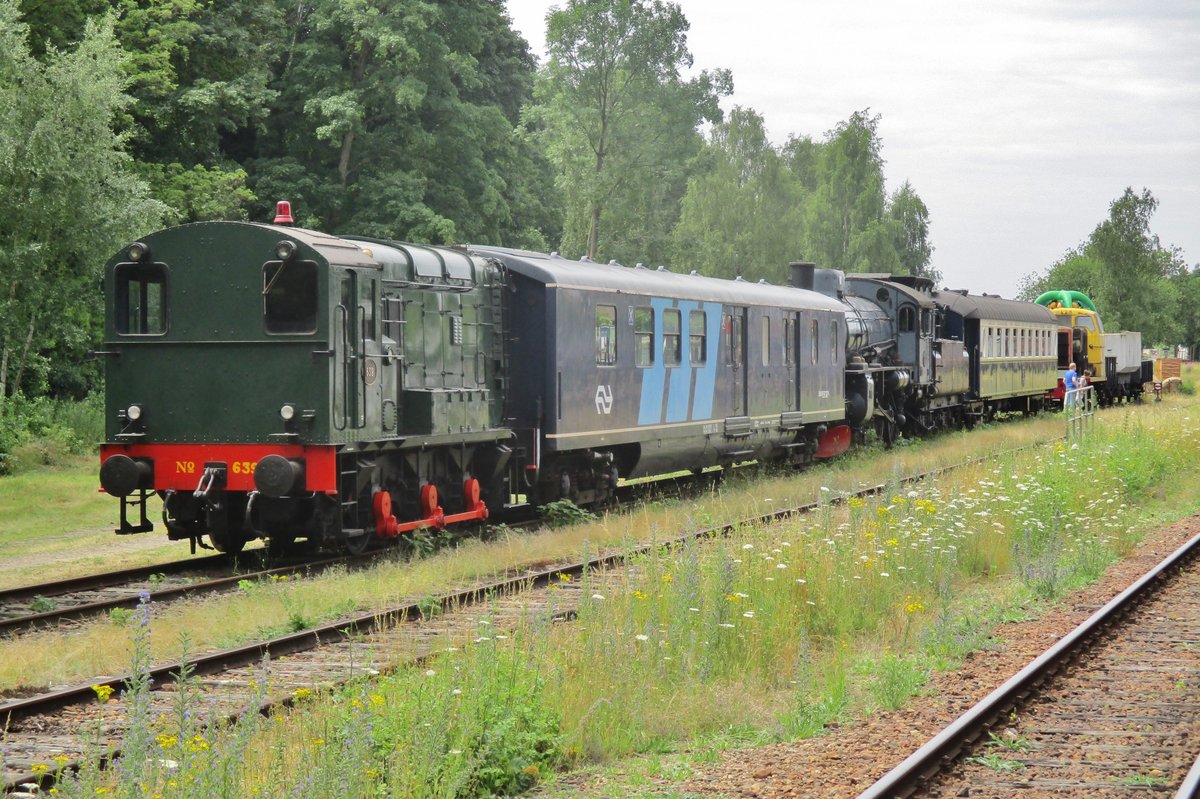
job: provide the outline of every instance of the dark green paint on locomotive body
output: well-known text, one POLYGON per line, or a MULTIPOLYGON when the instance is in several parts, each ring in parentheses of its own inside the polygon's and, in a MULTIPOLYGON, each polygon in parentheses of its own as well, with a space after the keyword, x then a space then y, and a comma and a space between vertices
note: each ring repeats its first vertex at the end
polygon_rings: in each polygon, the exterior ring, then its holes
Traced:
POLYGON ((495 266, 459 251, 390 242, 342 239, 296 228, 237 222, 206 222, 157 231, 138 242, 146 249, 135 261, 128 247, 107 263, 105 277, 106 438, 111 442, 369 444, 433 446, 452 440, 494 440, 508 435, 500 427, 501 404, 496 382, 501 369, 500 286, 495 266), (126 409, 137 404, 142 418, 130 421, 126 409), (296 410, 290 422, 280 416, 284 404, 296 410))

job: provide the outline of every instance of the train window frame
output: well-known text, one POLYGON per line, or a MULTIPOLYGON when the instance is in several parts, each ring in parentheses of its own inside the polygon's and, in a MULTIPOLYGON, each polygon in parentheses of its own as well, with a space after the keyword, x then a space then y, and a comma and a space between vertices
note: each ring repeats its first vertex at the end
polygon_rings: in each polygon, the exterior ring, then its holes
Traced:
POLYGON ((311 335, 317 332, 320 294, 318 278, 319 270, 317 263, 311 260, 282 261, 275 260, 265 262, 262 267, 263 283, 263 307, 262 316, 264 333, 271 336, 288 336, 311 335), (304 302, 311 300, 311 307, 302 309, 307 312, 304 316, 294 312, 285 318, 273 312, 282 307, 277 303, 280 295, 276 293, 285 275, 288 279, 281 288, 287 288, 296 284, 298 278, 303 280, 308 296, 300 297, 304 302), (275 272, 268 271, 275 266, 275 272), (276 301, 273 308, 272 297, 276 301))
POLYGON ((1096 328, 1091 317, 1082 314, 1076 317, 1077 326, 1091 332, 1096 332, 1096 328))
POLYGON ((632 307, 635 341, 635 366, 639 368, 649 368, 653 366, 655 361, 654 345, 655 331, 655 320, 654 309, 649 306, 636 306, 632 307))
POLYGON ((144 263, 124 262, 116 265, 114 272, 115 305, 114 324, 117 334, 124 336, 161 336, 167 333, 170 326, 169 303, 169 269, 165 263, 157 262, 144 263), (137 285, 139 302, 133 307, 130 303, 130 285, 137 285), (137 317, 134 325, 130 325, 130 312, 136 313, 137 317), (150 296, 150 286, 158 286, 154 298, 150 296), (150 329, 151 313, 153 309, 154 329, 150 329))
POLYGON ((662 335, 663 365, 668 368, 680 366, 682 362, 682 316, 680 310, 667 308, 662 310, 662 335))
POLYGON ((836 363, 838 356, 838 333, 839 329, 837 319, 832 319, 830 327, 830 345, 831 361, 836 363))
POLYGON ((909 333, 914 331, 916 323, 916 315, 915 308, 910 305, 902 305, 898 311, 898 332, 903 333, 909 333))
POLYGON ((784 318, 784 330, 783 339, 784 361, 785 365, 795 365, 796 349, 795 345, 796 325, 795 320, 790 316, 784 318))
POLYGON ((771 355, 770 351, 771 343, 771 322, 770 317, 765 314, 761 318, 760 334, 761 338, 761 365, 768 368, 771 364, 771 355))
POLYGON ((690 310, 689 315, 689 356, 690 364, 694 366, 701 366, 707 364, 707 312, 703 310, 690 310))
POLYGON ((596 305, 595 326, 596 366, 611 367, 616 365, 618 356, 618 346, 616 306, 600 304, 596 305))
POLYGON ((819 363, 819 321, 815 318, 810 321, 810 363, 814 365, 819 363))

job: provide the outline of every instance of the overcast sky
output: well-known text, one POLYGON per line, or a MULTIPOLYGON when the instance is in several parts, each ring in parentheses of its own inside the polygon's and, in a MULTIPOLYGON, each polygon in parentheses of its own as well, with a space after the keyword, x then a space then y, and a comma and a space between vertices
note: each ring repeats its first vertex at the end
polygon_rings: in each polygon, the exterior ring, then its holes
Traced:
MULTIPOLYGON (((1013 296, 1020 276, 1047 268, 1091 233, 1126 187, 1149 188, 1161 204, 1150 225, 1164 246, 1179 246, 1188 265, 1200 264, 1200 2, 1194 0, 990 0, 986 2, 865 0, 682 0, 679 4, 690 23, 689 44, 697 69, 730 68, 736 92, 722 105, 751 107, 761 114, 776 145, 795 133, 819 138, 856 110, 868 109, 882 117, 879 129, 889 193, 908 179, 930 209, 933 263, 949 286, 1013 296)), ((545 14, 556 3, 543 0, 508 0, 509 16, 544 62, 545 14)))

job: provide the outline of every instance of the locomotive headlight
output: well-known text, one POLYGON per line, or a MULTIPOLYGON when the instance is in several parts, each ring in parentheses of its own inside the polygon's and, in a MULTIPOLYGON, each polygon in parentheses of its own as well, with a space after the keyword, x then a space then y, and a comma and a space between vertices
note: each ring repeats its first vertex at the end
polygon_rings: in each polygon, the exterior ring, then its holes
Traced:
POLYGON ((279 411, 281 419, 286 422, 292 421, 295 415, 296 410, 294 405, 289 403, 283 405, 279 411))
POLYGON ((128 247, 127 254, 128 260, 134 262, 140 262, 146 259, 149 252, 149 247, 144 243, 140 242, 136 242, 128 247))
POLYGON ((296 247, 295 243, 289 240, 281 240, 275 247, 274 252, 277 258, 281 261, 286 261, 293 257, 296 251, 296 247))
POLYGON ((134 421, 138 421, 142 415, 142 407, 138 404, 131 404, 126 410, 126 415, 129 420, 134 421))

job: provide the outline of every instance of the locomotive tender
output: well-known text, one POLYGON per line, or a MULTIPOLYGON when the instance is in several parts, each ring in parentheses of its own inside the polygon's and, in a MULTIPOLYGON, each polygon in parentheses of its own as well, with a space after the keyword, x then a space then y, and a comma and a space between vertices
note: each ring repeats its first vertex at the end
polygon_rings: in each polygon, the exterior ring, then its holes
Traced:
POLYGON ((1054 314, 1041 306, 934 289, 926 278, 851 275, 798 262, 784 287, 483 246, 452 248, 329 235, 292 227, 283 203, 275 224, 206 222, 165 229, 132 243, 108 262, 105 272, 106 441, 101 447, 100 485, 121 501, 120 534, 151 531, 146 499, 159 494, 168 536, 232 553, 257 536, 284 547, 297 540, 354 551, 417 529, 481 519, 510 505, 568 499, 584 505, 605 500, 622 479, 757 460, 799 464, 835 456, 873 429, 883 441, 974 422, 1001 410, 1036 411, 1054 385, 1059 325, 1054 314))

